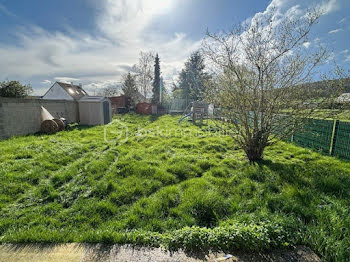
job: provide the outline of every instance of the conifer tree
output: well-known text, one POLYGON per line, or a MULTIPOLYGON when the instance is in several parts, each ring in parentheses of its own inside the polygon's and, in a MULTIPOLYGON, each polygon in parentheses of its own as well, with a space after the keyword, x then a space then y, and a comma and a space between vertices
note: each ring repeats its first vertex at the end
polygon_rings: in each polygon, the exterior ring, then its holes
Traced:
POLYGON ((132 103, 134 107, 136 103, 138 90, 137 91, 135 76, 131 75, 130 71, 129 73, 123 76, 122 90, 123 90, 125 96, 130 97, 132 103))
POLYGON ((205 88, 205 83, 210 80, 210 76, 205 72, 205 68, 204 59, 199 51, 197 51, 193 53, 185 64, 185 68, 181 72, 179 76, 179 82, 178 87, 182 92, 183 98, 194 100, 201 100, 204 98, 205 88))
POLYGON ((153 90, 152 102, 153 104, 157 104, 157 106, 160 102, 160 60, 158 54, 157 54, 155 58, 154 73, 153 87, 152 92, 153 90))

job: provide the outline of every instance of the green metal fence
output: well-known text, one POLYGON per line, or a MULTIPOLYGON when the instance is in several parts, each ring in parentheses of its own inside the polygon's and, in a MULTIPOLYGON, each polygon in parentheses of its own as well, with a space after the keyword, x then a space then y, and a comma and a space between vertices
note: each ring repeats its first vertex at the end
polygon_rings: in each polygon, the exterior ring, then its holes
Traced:
POLYGON ((350 160, 350 122, 341 122, 338 120, 327 120, 311 119, 307 119, 303 130, 297 131, 287 140, 290 142, 292 142, 300 146, 310 148, 325 154, 338 157, 346 160, 350 160))
POLYGON ((338 123, 337 127, 335 131, 334 144, 333 155, 344 159, 350 160, 350 122, 338 122, 338 123))
POLYGON ((296 132, 293 136, 293 142, 301 146, 311 148, 315 150, 319 151, 323 153, 330 153, 330 145, 332 137, 333 129, 333 122, 325 120, 309 119, 305 125, 303 130, 296 132))

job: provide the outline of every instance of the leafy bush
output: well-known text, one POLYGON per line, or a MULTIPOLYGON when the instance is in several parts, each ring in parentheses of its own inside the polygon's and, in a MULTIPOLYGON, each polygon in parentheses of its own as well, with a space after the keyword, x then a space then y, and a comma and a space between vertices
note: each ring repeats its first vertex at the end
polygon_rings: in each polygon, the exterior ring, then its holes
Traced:
POLYGON ((0 97, 10 97, 21 98, 26 97, 32 93, 33 91, 32 87, 29 85, 23 85, 18 81, 3 81, 5 82, 0 82, 0 97))

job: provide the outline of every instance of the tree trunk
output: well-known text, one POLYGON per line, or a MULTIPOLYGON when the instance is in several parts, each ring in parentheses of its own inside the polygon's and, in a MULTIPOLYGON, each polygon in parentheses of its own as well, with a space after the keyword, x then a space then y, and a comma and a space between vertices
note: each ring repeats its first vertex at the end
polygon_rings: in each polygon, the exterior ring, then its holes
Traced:
POLYGON ((243 148, 250 162, 254 162, 259 161, 263 159, 263 153, 266 146, 266 142, 264 138, 262 136, 262 132, 257 132, 257 134, 252 138, 249 141, 243 148))
POLYGON ((248 146, 250 147, 246 148, 245 152, 250 162, 255 162, 259 161, 263 159, 263 154, 264 148, 258 147, 248 146))

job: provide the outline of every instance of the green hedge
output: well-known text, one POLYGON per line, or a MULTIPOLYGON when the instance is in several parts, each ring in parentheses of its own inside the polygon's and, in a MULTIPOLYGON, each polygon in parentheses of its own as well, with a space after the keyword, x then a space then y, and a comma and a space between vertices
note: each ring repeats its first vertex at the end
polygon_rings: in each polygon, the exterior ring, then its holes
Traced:
POLYGON ((39 227, 35 229, 9 232, 1 238, 1 243, 33 243, 55 243, 70 242, 93 243, 123 244, 144 245, 155 247, 161 246, 173 251, 180 249, 190 251, 209 250, 223 250, 221 251, 236 249, 251 251, 259 251, 290 246, 300 243, 304 232, 304 228, 292 218, 287 220, 277 222, 269 221, 257 223, 253 223, 231 222, 215 228, 195 227, 186 227, 178 230, 161 233, 156 232, 138 231, 127 231, 117 232, 107 228, 102 229, 89 232, 80 232, 63 229, 62 232, 51 232, 49 228, 39 227))

